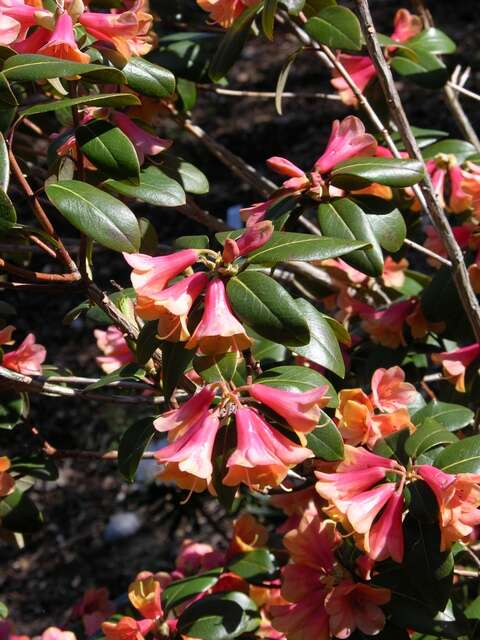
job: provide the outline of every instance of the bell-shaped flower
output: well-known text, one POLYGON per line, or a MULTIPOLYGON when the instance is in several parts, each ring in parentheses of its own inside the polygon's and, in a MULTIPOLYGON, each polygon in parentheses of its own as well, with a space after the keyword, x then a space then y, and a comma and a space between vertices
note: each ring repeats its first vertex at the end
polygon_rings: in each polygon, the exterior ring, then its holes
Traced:
MULTIPOLYGON (((377 73, 374 65, 368 56, 360 56, 341 53, 337 57, 339 62, 341 63, 360 91, 363 93, 368 84, 376 77, 377 73)), ((357 106, 358 100, 350 86, 339 71, 335 67, 332 71, 332 77, 331 84, 337 91, 343 103, 350 106, 357 106)))
POLYGON ((268 530, 262 525, 258 521, 252 514, 244 512, 240 516, 234 523, 231 541, 227 553, 227 558, 230 558, 240 553, 244 553, 249 552, 257 548, 265 546, 269 537, 268 530))
POLYGON ((396 13, 394 19, 394 30, 390 37, 397 42, 402 43, 417 35, 422 31, 423 27, 421 18, 418 15, 412 14, 405 8, 401 8, 396 13))
POLYGON ((274 230, 272 221, 265 220, 267 221, 261 221, 253 225, 248 226, 244 233, 235 241, 239 251, 239 255, 242 256, 248 255, 264 245, 271 237, 274 230))
POLYGON ((270 169, 281 175, 284 175, 290 177, 282 185, 285 189, 297 191, 309 188, 310 184, 310 180, 302 169, 297 166, 286 158, 274 156, 266 160, 266 162, 270 169))
POLYGON ((137 125, 133 120, 123 113, 115 111, 112 116, 113 121, 121 129, 134 145, 140 164, 142 165, 146 156, 154 156, 169 148, 173 144, 173 140, 163 139, 158 137, 150 133, 143 128, 137 125))
POLYGON ((93 331, 97 342, 97 347, 105 354, 102 356, 96 356, 96 362, 107 375, 124 365, 135 361, 135 358, 127 343, 121 330, 114 326, 110 326, 105 330, 97 329, 93 331))
POLYGON ((404 537, 402 524, 402 520, 404 505, 404 499, 401 491, 397 490, 389 499, 386 507, 381 515, 373 525, 364 539, 364 544, 365 550, 369 557, 376 561, 381 561, 391 557, 395 562, 400 563, 403 561, 404 549, 404 537))
POLYGON ((51 12, 44 9, 36 3, 27 3, 22 0, 0 0, 0 45, 7 45, 17 44, 25 39, 29 28, 41 24, 43 19, 53 19, 51 12))
POLYGON ((144 640, 145 636, 151 631, 155 624, 155 621, 150 619, 138 620, 128 616, 124 616, 117 622, 112 622, 108 621, 102 623, 102 630, 105 636, 106 640, 144 640))
POLYGON ((336 523, 331 520, 323 520, 317 515, 306 514, 300 521, 298 528, 288 532, 284 537, 284 544, 289 552, 291 560, 295 563, 311 567, 327 575, 333 571, 336 559, 334 553, 335 548, 341 543, 341 537, 336 528, 336 523))
POLYGON ((375 139, 372 135, 365 132, 365 128, 360 119, 355 116, 348 116, 340 122, 339 120, 334 121, 330 137, 325 150, 321 157, 315 162, 315 170, 322 174, 327 173, 340 163, 352 157, 365 156, 371 156, 375 154, 377 147, 377 143, 375 139))
POLYGON ((413 402, 417 394, 415 387, 412 384, 405 382, 405 373, 400 367, 395 366, 388 369, 382 368, 376 370, 373 375, 371 383, 372 391, 372 399, 375 406, 379 409, 390 413, 398 409, 404 408, 413 402))
POLYGON ((136 580, 129 585, 128 592, 128 597, 131 603, 140 613, 144 618, 155 619, 163 616, 163 610, 161 602, 161 595, 162 589, 160 583, 153 574, 137 576, 136 580))
POLYGON ((53 31, 49 39, 38 51, 38 53, 44 55, 80 63, 87 63, 91 60, 89 55, 80 51, 76 42, 72 19, 69 14, 65 12, 58 17, 53 31))
POLYGON ((245 222, 247 228, 263 220, 268 212, 269 207, 275 204, 276 200, 273 198, 266 201, 254 204, 249 207, 241 209, 240 212, 241 219, 245 222))
POLYGON ((271 608, 273 627, 279 631, 283 632, 288 640, 329 640, 330 636, 328 617, 324 607, 324 593, 320 591, 316 590, 307 595, 297 602, 291 604, 275 606, 271 608))
POLYGON ((241 351, 249 348, 252 343, 243 326, 234 315, 227 297, 224 282, 218 278, 214 278, 208 285, 205 297, 203 315, 193 334, 186 344, 187 349, 198 349, 202 354, 209 355, 234 351, 241 351))
POLYGON ((467 346, 455 349, 449 352, 434 353, 431 357, 433 362, 442 366, 445 377, 454 385, 456 390, 460 392, 465 392, 465 375, 467 367, 480 357, 480 341, 467 346))
POLYGON ((161 432, 165 432, 175 430, 183 432, 187 430, 203 416, 207 414, 211 404, 215 396, 215 384, 204 386, 201 391, 190 398, 177 409, 169 410, 154 420, 154 427, 161 432))
POLYGON ((225 0, 197 0, 197 4, 205 11, 209 13, 210 20, 227 29, 232 25, 233 21, 243 13, 249 5, 255 4, 254 0, 225 0))
POLYGON ((35 335, 31 332, 15 350, 4 353, 1 365, 16 372, 28 375, 42 374, 42 365, 46 358, 46 349, 41 345, 36 343, 35 335))
POLYGON ((13 490, 15 486, 15 482, 13 478, 9 472, 11 465, 10 459, 6 456, 0 456, 0 499, 10 494, 13 490))
POLYGON ((193 249, 185 249, 172 254, 155 257, 140 253, 134 254, 123 254, 126 261, 133 269, 131 276, 131 282, 138 296, 148 297, 152 298, 164 289, 170 280, 177 276, 197 261, 198 257, 198 252, 193 249))
POLYGON ((371 307, 368 309, 363 309, 361 313, 362 319, 362 327, 370 336, 373 341, 380 344, 394 349, 406 345, 405 338, 403 332, 406 320, 409 315, 415 308, 417 301, 414 297, 410 299, 392 303, 385 310, 377 310, 371 307))
POLYGON ((372 525, 375 518, 376 518, 395 492, 395 483, 387 482, 367 491, 358 494, 352 499, 345 513, 352 527, 357 533, 364 534, 368 533, 372 525))
POLYGON ((100 630, 102 622, 108 619, 115 611, 115 607, 113 603, 109 598, 109 594, 108 589, 104 588, 92 588, 86 591, 80 601, 76 602, 72 609, 72 618, 75 619, 81 618, 86 636, 91 636, 100 630))
POLYGON ((208 283, 207 273, 200 272, 184 278, 170 287, 152 295, 152 297, 138 296, 135 309, 140 318, 147 320, 158 320, 157 335, 163 340, 175 342, 187 340, 190 336, 187 326, 188 315, 195 301, 208 283))
POLYGON ((222 551, 216 550, 209 544, 196 542, 192 540, 188 539, 183 541, 175 562, 176 570, 180 572, 185 576, 189 576, 204 572, 224 564, 225 555, 222 551))
POLYGON ((264 421, 254 409, 239 407, 235 416, 237 440, 236 448, 227 461, 228 472, 222 482, 228 486, 235 486, 243 482, 250 487, 258 487, 277 486, 284 480, 290 468, 313 456, 312 452, 308 449, 295 444, 264 421))
POLYGON ((295 392, 272 387, 262 384, 251 384, 248 389, 250 395, 257 400, 273 410, 279 415, 284 418, 289 425, 296 431, 307 433, 311 431, 319 424, 321 416, 321 408, 328 404, 330 397, 326 395, 328 390, 327 384, 305 392, 295 392))
POLYGON ((350 580, 344 580, 333 588, 326 596, 324 606, 329 619, 329 626, 331 635, 342 640, 351 636, 357 629, 365 635, 370 636, 378 634, 385 625, 385 615, 380 606, 388 603, 391 597, 390 589, 369 586, 361 583, 356 583, 350 580))
POLYGON ((173 442, 155 453, 156 460, 160 463, 178 463, 178 470, 189 475, 209 483, 211 479, 213 468, 211 460, 214 442, 219 426, 219 419, 217 415, 209 412, 200 416, 198 420, 182 431, 173 442))

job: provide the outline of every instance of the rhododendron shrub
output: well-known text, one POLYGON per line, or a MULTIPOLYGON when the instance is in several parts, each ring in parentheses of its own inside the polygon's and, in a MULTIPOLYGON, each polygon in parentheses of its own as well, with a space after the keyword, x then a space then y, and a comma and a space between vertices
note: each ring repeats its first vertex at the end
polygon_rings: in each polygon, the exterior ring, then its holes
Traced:
MULTIPOLYGON (((462 86, 469 73, 449 78, 449 57, 457 46, 447 34, 434 26, 425 1, 397 7, 384 34, 376 32, 367 1, 318 3, 232 0, 196 0, 167 9, 153 0, 107 2, 0 0, 0 288, 0 533, 1 543, 28 547, 43 520, 37 498, 47 482, 55 483, 64 463, 88 459, 117 469, 113 484, 138 482, 143 457, 155 467, 153 483, 179 492, 178 518, 190 500, 218 505, 229 532, 222 541, 202 530, 198 540, 185 539, 169 567, 146 547, 142 571, 110 593, 101 580, 35 636, 48 640, 103 638, 110 640, 279 640, 477 638, 480 613, 478 586, 480 511, 480 305, 480 144, 458 96, 478 96, 462 86), (291 39, 299 43, 283 62, 273 95, 278 118, 269 123, 281 133, 283 110, 293 119, 302 103, 287 107, 283 98, 291 71, 306 55, 319 84, 318 135, 301 140, 305 159, 270 137, 260 165, 223 146, 196 124, 197 94, 243 99, 243 90, 226 88, 247 44, 260 49, 274 70, 291 39), (39 404, 45 395, 64 421, 63 403, 109 403, 128 408, 101 437, 107 451, 93 450, 86 429, 69 429, 77 448, 58 448, 50 414, 39 404), (453 112, 451 130, 425 129, 405 119, 398 83, 417 99, 416 86, 446 99, 453 112), (218 177, 205 158, 209 152, 247 186, 235 226, 224 220, 209 193, 218 177), (50 341, 43 310, 55 298, 71 307, 65 318, 56 307, 55 342, 50 341), (198 167, 189 162, 188 135, 203 147, 198 167), (77 353, 78 371, 63 367, 63 348, 77 353), (86 325, 91 349, 76 345, 75 330, 86 325), (22 307, 24 293, 32 298, 35 314, 22 307)), ((0 640, 22 638, 22 620, 8 616, 9 592, 0 602, 0 640)), ((210 103, 209 116, 220 115, 221 103, 210 103)))

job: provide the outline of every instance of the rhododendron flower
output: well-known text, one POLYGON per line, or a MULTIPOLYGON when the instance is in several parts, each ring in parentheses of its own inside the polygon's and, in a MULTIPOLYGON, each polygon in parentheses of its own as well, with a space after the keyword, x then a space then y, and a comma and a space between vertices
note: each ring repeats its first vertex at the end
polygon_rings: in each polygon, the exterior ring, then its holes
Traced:
POLYGON ((250 487, 257 487, 276 486, 284 480, 290 468, 313 456, 311 450, 295 444, 272 427, 253 409, 242 407, 238 407, 235 418, 237 438, 236 449, 227 461, 228 472, 223 481, 224 485, 235 486, 243 482, 250 487))
POLYGON ((76 637, 74 633, 70 631, 65 631, 53 626, 48 628, 41 634, 41 640, 76 640, 76 637))
POLYGON ((210 19, 225 28, 230 27, 234 20, 242 14, 246 8, 256 3, 255 0, 197 0, 197 4, 205 11, 209 13, 210 19))
POLYGON ((371 380, 373 402, 378 409, 391 413, 398 409, 402 409, 413 402, 417 394, 415 387, 412 384, 405 382, 405 373, 400 367, 395 366, 388 369, 381 368, 376 370, 373 375, 371 380))
POLYGON ((407 260, 403 258, 397 263, 389 256, 387 256, 384 262, 384 266, 382 276, 382 280, 387 287, 399 288, 402 287, 405 281, 405 271, 408 267, 409 264, 407 260))
POLYGON ((169 410, 154 420, 154 426, 158 431, 163 432, 174 430, 180 430, 183 432, 188 429, 202 417, 207 414, 211 403, 215 395, 215 389, 216 385, 207 385, 198 393, 191 397, 177 409, 169 410))
POLYGON ((249 207, 241 209, 240 212, 241 219, 245 222, 247 228, 254 225, 259 222, 263 220, 266 215, 269 207, 276 203, 275 197, 266 201, 254 204, 249 207))
POLYGON ((129 585, 128 592, 128 596, 131 603, 141 614, 144 618, 155 619, 163 616, 163 611, 161 603, 161 587, 160 583, 153 574, 149 574, 146 572, 136 577, 136 580, 129 585))
POLYGON ((461 473, 456 475, 449 474, 429 465, 420 465, 415 467, 415 471, 428 485, 435 495, 439 509, 439 521, 441 533, 441 551, 449 549, 454 542, 459 540, 466 541, 475 527, 480 524, 480 474, 461 473))
POLYGON ((389 589, 375 587, 346 580, 335 586, 326 596, 324 605, 329 618, 330 633, 337 638, 344 639, 349 637, 357 629, 369 636, 379 633, 385 625, 385 616, 380 606, 390 601, 391 593, 389 589))
MULTIPOLYGON (((339 53, 337 57, 362 94, 367 86, 376 75, 376 68, 368 56, 357 56, 343 53, 339 53)), ((347 105, 352 106, 356 106, 358 101, 355 95, 349 85, 337 69, 332 70, 332 77, 331 84, 337 90, 342 101, 347 105)))
POLYGON ((112 118, 116 125, 121 129, 134 145, 140 165, 142 165, 146 156, 154 156, 169 148, 173 144, 173 140, 162 139, 150 133, 138 125, 126 115, 120 112, 114 112, 112 118))
POLYGON ((371 559, 377 561, 385 560, 390 556, 395 562, 402 563, 404 552, 404 538, 402 526, 402 518, 404 506, 404 499, 401 491, 397 490, 390 498, 386 507, 382 514, 370 529, 364 539, 364 547, 366 552, 371 559))
POLYGON ((286 634, 287 640, 309 640, 315 638, 315 640, 328 640, 330 637, 328 622, 328 616, 324 607, 324 592, 314 591, 292 604, 272 607, 272 624, 274 628, 286 634))
POLYGON ((225 284, 218 278, 214 278, 208 285, 205 298, 203 315, 193 334, 186 344, 187 349, 197 348, 202 353, 207 355, 232 351, 241 351, 249 348, 252 343, 243 326, 233 314, 231 307, 226 295, 225 284))
POLYGON ((106 622, 102 623, 102 630, 107 640, 142 640, 153 627, 156 621, 150 619, 138 620, 128 616, 124 616, 117 622, 106 622))
POLYGON ((176 567, 183 575, 188 576, 220 566, 224 563, 225 554, 218 550, 215 550, 210 544, 195 542, 191 540, 183 540, 181 547, 176 559, 176 567))
POLYGON ((55 28, 47 42, 38 50, 39 54, 50 56, 80 63, 87 63, 91 60, 89 55, 80 51, 76 42, 72 19, 68 13, 63 13, 58 17, 55 28))
POLYGON ((354 116, 348 116, 340 122, 339 120, 334 121, 330 137, 325 150, 321 157, 315 162, 315 170, 322 174, 330 171, 338 164, 352 157, 365 156, 370 156, 374 155, 378 144, 372 135, 365 132, 365 128, 360 119, 354 116))
POLYGON ((293 562, 299 564, 308 566, 324 573, 329 573, 333 570, 335 563, 334 549, 341 543, 341 537, 339 533, 336 529, 336 523, 331 520, 321 520, 318 515, 312 516, 306 514, 300 522, 298 528, 287 533, 284 537, 284 544, 288 551, 293 562))
POLYGON ((124 365, 135 361, 135 358, 126 341, 122 332, 116 326, 109 326, 106 331, 99 329, 94 330, 94 335, 96 339, 98 348, 104 353, 104 356, 96 356, 96 362, 105 373, 109 374, 124 365))
POLYGON ((397 11, 394 18, 394 30, 390 37, 397 42, 402 43, 417 35, 421 32, 423 27, 421 18, 415 14, 411 14, 407 9, 402 8, 397 11))
POLYGON ((39 24, 45 19, 52 17, 50 11, 44 10, 41 5, 37 5, 33 2, 31 3, 20 0, 0 0, 0 45, 10 45, 15 44, 25 39, 29 28, 39 24))
POLYGON ((94 635, 100 628, 102 623, 114 613, 115 609, 114 604, 109 599, 109 591, 105 588, 94 588, 85 592, 81 600, 75 604, 72 610, 72 618, 81 618, 85 632, 89 636, 94 635))
MULTIPOLYGON (((454 155, 440 154, 433 159, 426 162, 426 168, 430 175, 436 196, 441 207, 446 209, 452 213, 462 213, 467 210, 472 208, 472 196, 469 192, 469 190, 464 188, 468 182, 469 174, 463 170, 457 164, 454 155), (446 194, 447 183, 449 187, 450 196, 447 203, 446 194)), ((415 198, 411 207, 413 211, 420 211, 420 202, 415 198)))
POLYGON ((362 327, 370 336, 373 341, 391 348, 397 348, 401 345, 406 346, 403 330, 407 317, 413 310, 417 299, 411 298, 412 299, 396 302, 384 310, 376 310, 372 308, 363 309, 361 313, 363 319, 362 323, 362 327))
POLYGON ((447 352, 435 353, 431 356, 433 362, 442 366, 445 377, 454 385, 457 391, 461 392, 465 392, 465 375, 467 367, 480 357, 480 342, 479 342, 447 352))
POLYGON ((211 460, 214 441, 219 427, 219 417, 211 412, 201 416, 185 430, 170 444, 154 453, 156 460, 160 463, 178 463, 178 471, 209 483, 211 479, 213 468, 211 460))
POLYGON ((8 495, 14 490, 15 482, 11 475, 8 472, 11 466, 10 459, 6 456, 0 456, 0 499, 8 495))
POLYGON ((304 171, 286 158, 274 156, 266 160, 266 162, 270 169, 281 175, 289 176, 289 179, 283 183, 283 188, 291 190, 301 190, 309 187, 310 181, 304 171))
POLYGON ((254 224, 249 225, 241 236, 235 240, 228 238, 225 243, 223 254, 223 260, 228 263, 240 256, 244 256, 249 254, 261 247, 270 239, 274 230, 272 221, 260 221, 254 224))
POLYGON ((126 261, 133 269, 131 276, 131 282, 138 296, 152 298, 164 289, 170 280, 177 276, 197 261, 198 255, 198 251, 191 249, 186 249, 175 253, 163 256, 155 257, 140 253, 136 254, 123 254, 126 261))
POLYGON ((28 375, 42 374, 42 365, 46 358, 46 349, 41 345, 36 343, 35 335, 31 332, 15 350, 4 353, 1 365, 16 372, 28 375))
POLYGON ((303 516, 307 514, 314 516, 319 513, 322 504, 322 500, 316 491, 314 485, 301 490, 275 495, 271 497, 270 501, 273 506, 283 510, 285 514, 289 516, 283 525, 276 530, 280 533, 286 533, 291 530, 297 528, 303 516))
POLYGON ((227 559, 241 553, 245 553, 253 550, 257 548, 265 546, 269 536, 268 531, 264 526, 260 524, 254 516, 248 513, 243 513, 238 517, 234 523, 233 530, 230 544, 227 553, 227 559))
POLYGON ((249 394, 257 400, 272 409, 278 414, 283 417, 290 426, 296 431, 307 433, 311 431, 318 425, 321 415, 321 408, 326 406, 331 398, 326 395, 329 386, 325 385, 305 392, 295 392, 272 387, 261 384, 253 384, 248 387, 249 394))

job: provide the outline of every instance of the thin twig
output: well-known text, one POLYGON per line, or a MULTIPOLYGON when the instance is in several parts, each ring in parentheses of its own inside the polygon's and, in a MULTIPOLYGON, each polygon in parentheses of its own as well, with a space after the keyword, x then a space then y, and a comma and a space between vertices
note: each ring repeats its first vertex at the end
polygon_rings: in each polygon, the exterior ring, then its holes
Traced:
POLYGON ((480 94, 476 93, 464 88, 464 87, 449 80, 448 85, 448 86, 452 88, 456 91, 461 93, 477 101, 480 101, 480 94))
MULTIPOLYGON (((214 87, 210 85, 197 84, 197 88, 204 91, 214 93, 221 95, 236 97, 249 97, 267 99, 275 99, 277 95, 275 92, 267 91, 258 91, 240 90, 226 89, 219 87, 214 87)), ((339 101, 342 99, 336 94, 330 94, 319 92, 310 93, 306 92, 282 92, 282 98, 299 98, 322 99, 334 101, 339 101)))
POLYGON ((0 258, 0 269, 6 272, 17 276, 31 282, 51 282, 74 283, 79 280, 79 273, 55 274, 32 271, 14 265, 0 258))
POLYGON ((419 252, 429 256, 446 265, 452 267, 452 262, 446 258, 419 244, 407 238, 404 240, 404 244, 419 252))

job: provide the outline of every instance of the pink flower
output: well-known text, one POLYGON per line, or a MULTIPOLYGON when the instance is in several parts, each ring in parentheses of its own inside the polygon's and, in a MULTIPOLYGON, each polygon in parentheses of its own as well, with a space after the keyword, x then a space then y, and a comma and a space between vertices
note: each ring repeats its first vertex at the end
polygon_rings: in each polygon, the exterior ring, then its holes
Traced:
POLYGON ((390 37, 397 42, 402 43, 417 35, 421 32, 423 27, 421 18, 415 14, 411 14, 407 9, 402 8, 396 12, 394 20, 394 30, 390 37))
POLYGON ((219 419, 216 414, 207 413, 200 416, 198 420, 192 424, 186 429, 170 444, 156 452, 155 456, 158 463, 177 463, 178 471, 192 478, 202 480, 204 485, 210 483, 213 469, 211 460, 214 442, 219 426, 219 419))
POLYGON ((41 634, 41 640, 76 640, 76 637, 74 633, 70 631, 64 631, 56 627, 49 627, 41 634))
POLYGON ((301 190, 309 187, 310 181, 304 171, 287 159, 280 157, 271 157, 266 162, 270 169, 281 175, 289 176, 289 180, 286 180, 283 184, 284 189, 301 190))
MULTIPOLYGON (((336 562, 334 550, 341 542, 341 537, 336 528, 335 522, 331 520, 321 520, 318 515, 313 516, 307 513, 300 521, 298 528, 288 532, 284 537, 284 544, 289 552, 291 560, 295 563, 307 566, 325 574, 332 573, 336 562)), ((290 600, 291 592, 286 597, 290 600)))
POLYGON ((271 199, 264 202, 257 203, 247 208, 243 208, 240 212, 242 220, 246 223, 246 227, 252 226, 259 222, 264 218, 267 213, 269 207, 275 203, 276 199, 271 199))
POLYGON ((434 363, 442 365, 445 377, 454 385, 457 391, 461 392, 465 392, 465 375, 467 367, 480 357, 480 342, 479 342, 447 352, 436 353, 432 354, 431 358, 434 363))
POLYGON ((115 111, 112 116, 113 121, 121 129, 134 145, 140 164, 142 165, 146 156, 154 156, 169 148, 173 144, 173 140, 162 139, 149 133, 144 129, 136 124, 127 116, 123 113, 115 111))
MULTIPOLYGON (((339 61, 344 67, 358 88, 362 93, 373 78, 376 77, 376 68, 368 56, 358 56, 342 53, 337 55, 339 61)), ((358 100, 350 87, 339 71, 334 70, 331 83, 338 92, 343 102, 347 105, 356 107, 358 100)))
POLYGON ((235 240, 236 245, 238 249, 238 255, 244 256, 249 254, 261 247, 270 239, 274 230, 272 221, 260 221, 253 225, 249 225, 243 234, 235 240))
POLYGON ((104 356, 96 356, 96 362, 106 374, 111 373, 124 365, 136 361, 131 350, 130 350, 122 332, 116 326, 109 326, 106 331, 98 329, 94 330, 94 335, 96 339, 98 348, 104 353, 104 356))
POLYGON ((2 366, 22 374, 29 375, 37 375, 42 373, 42 364, 45 360, 46 356, 46 349, 41 345, 36 343, 34 334, 30 332, 18 348, 3 355, 2 366))
POLYGON ((158 431, 163 432, 174 430, 180 430, 184 432, 190 428, 195 423, 208 413, 209 407, 215 396, 215 385, 207 385, 198 393, 194 395, 179 408, 168 411, 157 418, 154 422, 154 426, 158 431))
POLYGON ((402 258, 398 263, 393 260, 391 256, 387 256, 384 262, 384 266, 382 276, 382 280, 387 287, 399 288, 402 287, 405 281, 405 271, 408 267, 409 263, 406 259, 402 258))
POLYGON ((312 452, 308 449, 297 445, 285 437, 263 420, 255 410, 241 406, 237 411, 235 420, 237 437, 236 449, 227 461, 228 472, 222 483, 228 486, 236 486, 242 482, 250 487, 257 487, 276 486, 284 480, 290 468, 313 456, 312 452))
POLYGON ((197 261, 198 255, 198 251, 191 249, 186 249, 175 253, 157 257, 152 257, 145 254, 123 254, 124 258, 133 269, 131 276, 131 281, 138 297, 143 296, 148 298, 152 298, 164 289, 170 280, 177 276, 197 261))
POLYGON ((81 63, 87 63, 91 60, 89 55, 80 51, 76 42, 72 19, 68 13, 63 13, 58 17, 55 28, 47 42, 38 50, 39 54, 45 55, 81 63))
POLYGON ((207 355, 232 351, 241 351, 247 349, 251 346, 251 340, 246 333, 244 327, 234 315, 227 297, 224 282, 218 278, 214 278, 208 285, 205 298, 203 315, 193 334, 186 344, 187 349, 197 348, 202 353, 207 355))
POLYGON ((401 563, 403 559, 404 549, 404 538, 402 524, 402 519, 404 504, 403 496, 401 491, 397 490, 390 498, 384 511, 380 517, 373 525, 364 540, 364 546, 366 552, 370 558, 376 561, 381 561, 390 557, 396 562, 401 563))
POLYGON ((225 28, 229 28, 235 19, 243 13, 247 7, 255 3, 255 0, 197 0, 197 4, 205 11, 209 13, 210 19, 225 28))
POLYGON ((26 3, 22 0, 0 0, 0 45, 10 45, 25 40, 29 28, 39 24, 42 19, 53 17, 50 11, 45 10, 39 5, 35 3, 26 3))
POLYGON ((340 122, 339 120, 334 121, 330 137, 325 150, 321 157, 315 162, 315 170, 322 174, 330 171, 338 164, 350 158, 361 156, 370 156, 374 155, 377 147, 377 143, 375 139, 371 134, 365 133, 365 128, 360 119, 354 116, 348 116, 340 122))
POLYGON ((278 414, 283 417, 294 430, 306 433, 310 432, 318 425, 321 415, 321 408, 326 406, 330 399, 326 394, 328 390, 327 384, 305 392, 294 392, 276 388, 261 384, 251 384, 248 389, 251 396, 260 402, 272 409, 278 414))
POLYGON ((330 633, 334 636, 341 639, 347 638, 357 629, 369 636, 379 633, 385 625, 385 616, 379 605, 385 604, 390 600, 391 594, 389 589, 374 587, 359 583, 355 583, 350 580, 344 580, 333 588, 326 596, 324 605, 329 618, 330 633))
POLYGON ((144 638, 154 625, 155 621, 150 619, 140 620, 136 620, 128 616, 124 616, 117 622, 104 622, 102 625, 102 630, 107 640, 143 640, 144 638))
POLYGON ((75 604, 72 610, 72 618, 82 618, 84 629, 87 636, 94 635, 101 627, 101 623, 111 616, 115 610, 113 603, 109 599, 109 591, 105 588, 87 590, 81 600, 75 604))
POLYGON ((381 368, 376 370, 372 377, 371 381, 373 402, 378 409, 391 413, 398 409, 402 409, 414 401, 417 393, 415 387, 411 384, 405 382, 405 374, 400 367, 395 366, 388 369, 381 368))
POLYGON ((328 624, 328 616, 324 607, 324 593, 317 590, 307 595, 298 602, 287 605, 274 606, 271 610, 273 618, 272 623, 274 628, 286 634, 287 640, 310 640, 314 638, 317 640, 328 640, 330 636, 328 624))
POLYGON ((392 303, 386 310, 376 310, 372 308, 362 310, 362 328, 369 334, 373 341, 391 348, 398 348, 400 345, 405 346, 406 342, 403 333, 403 328, 408 316, 412 313, 417 302, 415 298, 392 303))
POLYGON ((176 567, 183 575, 188 576, 212 569, 223 564, 225 554, 213 548, 210 544, 196 542, 187 539, 183 541, 175 562, 176 567))

